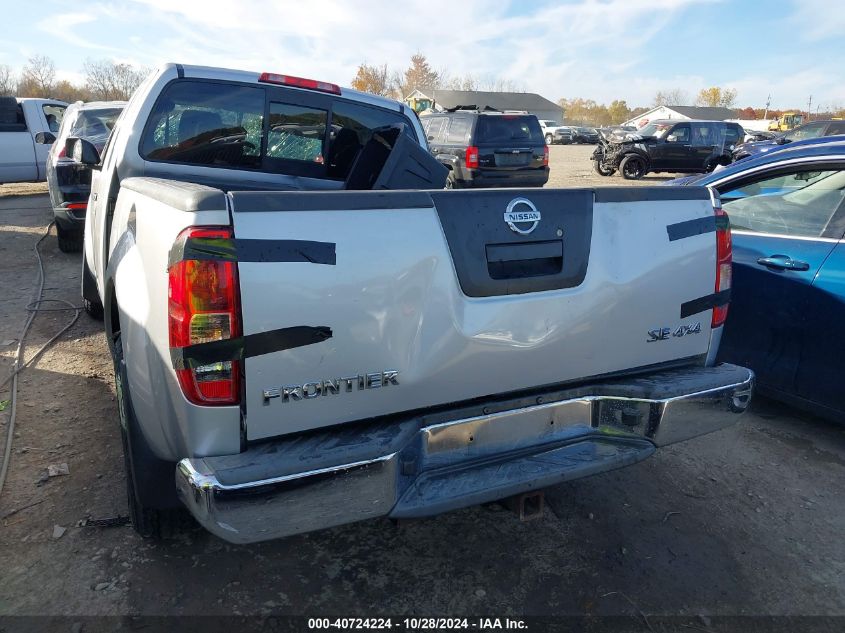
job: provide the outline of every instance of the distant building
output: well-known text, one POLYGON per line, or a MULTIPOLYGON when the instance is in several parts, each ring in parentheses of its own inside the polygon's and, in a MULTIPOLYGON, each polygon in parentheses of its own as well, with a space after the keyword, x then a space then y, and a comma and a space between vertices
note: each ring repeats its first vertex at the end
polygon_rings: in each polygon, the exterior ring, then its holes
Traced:
POLYGON ((477 106, 480 110, 489 107, 502 111, 525 111, 535 115, 540 119, 553 120, 559 123, 563 121, 564 112, 560 106, 536 93, 496 92, 449 90, 436 89, 423 91, 415 90, 404 98, 405 103, 412 107, 416 104, 433 104, 432 110, 441 111, 459 106, 477 106))
POLYGON ((716 120, 723 121, 737 118, 737 111, 724 107, 675 106, 658 106, 646 112, 630 119, 623 124, 639 128, 651 121, 665 119, 671 119, 688 120, 692 119, 703 120, 716 120))

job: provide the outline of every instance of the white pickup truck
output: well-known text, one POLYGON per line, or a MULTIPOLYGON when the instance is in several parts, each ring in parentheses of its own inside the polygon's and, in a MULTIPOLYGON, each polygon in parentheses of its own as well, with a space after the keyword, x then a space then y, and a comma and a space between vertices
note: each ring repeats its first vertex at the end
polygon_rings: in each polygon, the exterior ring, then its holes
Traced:
POLYGON ((153 73, 132 97, 100 160, 93 145, 71 138, 67 146, 77 160, 96 167, 85 230, 82 291, 88 312, 103 316, 115 370, 132 523, 143 535, 164 536, 186 508, 208 530, 233 543, 255 542, 375 517, 414 518, 515 495, 638 462, 661 447, 733 424, 750 400, 754 377, 747 368, 714 364, 730 292, 730 231, 717 199, 706 187, 443 191, 445 173, 428 161, 423 132, 413 111, 393 101, 309 79, 170 64, 153 73), (388 190, 384 187, 416 183, 416 189, 388 190))
POLYGON ((46 179, 46 160, 52 144, 56 139, 64 112, 67 107, 65 102, 48 99, 26 98, 17 99, 13 97, 3 96, 0 100, 0 184, 5 183, 42 181, 46 179))
POLYGON ((551 145, 557 143, 567 144, 572 142, 572 135, 571 128, 567 126, 563 126, 552 120, 539 120, 540 126, 543 132, 544 138, 547 145, 551 145))

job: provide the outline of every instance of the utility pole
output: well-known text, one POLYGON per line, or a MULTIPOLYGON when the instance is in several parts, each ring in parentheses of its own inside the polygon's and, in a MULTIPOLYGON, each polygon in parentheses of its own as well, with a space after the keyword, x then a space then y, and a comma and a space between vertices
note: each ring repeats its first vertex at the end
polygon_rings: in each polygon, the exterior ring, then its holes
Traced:
POLYGON ((810 119, 811 113, 812 95, 810 95, 808 103, 807 118, 808 122, 810 119))
POLYGON ((764 114, 763 120, 767 120, 768 110, 770 106, 771 100, 771 95, 769 94, 767 98, 764 114))

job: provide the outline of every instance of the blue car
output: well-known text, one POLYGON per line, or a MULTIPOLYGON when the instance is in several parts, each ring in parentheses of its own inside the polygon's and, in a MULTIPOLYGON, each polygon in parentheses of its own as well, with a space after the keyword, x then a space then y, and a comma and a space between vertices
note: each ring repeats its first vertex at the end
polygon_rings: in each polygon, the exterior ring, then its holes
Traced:
POLYGON ((736 161, 781 149, 786 145, 795 142, 845 134, 845 120, 837 120, 821 120, 809 122, 796 127, 792 130, 785 132, 770 140, 749 142, 738 145, 732 152, 732 160, 736 161))
POLYGON ((840 331, 845 319, 845 136, 821 142, 788 147, 739 162, 717 172, 670 181, 675 185, 707 185, 718 191, 731 222, 733 245, 733 275, 732 298, 720 348, 720 359, 752 368, 756 372, 760 392, 840 422, 845 421, 845 338, 840 331))

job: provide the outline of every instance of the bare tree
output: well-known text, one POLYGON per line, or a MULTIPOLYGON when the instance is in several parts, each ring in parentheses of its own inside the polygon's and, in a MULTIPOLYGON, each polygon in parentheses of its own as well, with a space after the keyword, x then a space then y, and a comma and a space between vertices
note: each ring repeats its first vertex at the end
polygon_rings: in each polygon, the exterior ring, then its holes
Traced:
POLYGON ((36 55, 29 58, 21 73, 20 87, 24 88, 21 93, 26 92, 21 96, 47 97, 51 96, 51 92, 55 83, 55 65, 51 58, 43 55, 36 55))
POLYGON ((9 65, 2 64, 0 67, 0 96, 15 96, 17 89, 17 82, 14 75, 13 69, 9 65))
POLYGON ((675 88, 665 91, 658 91, 654 98, 654 106, 686 105, 689 101, 689 96, 687 92, 680 88, 675 88))
POLYGON ((102 100, 127 100, 149 73, 149 69, 143 68, 136 68, 128 64, 114 62, 107 60, 98 60, 86 59, 83 68, 86 79, 86 87, 91 94, 92 98, 102 100))

